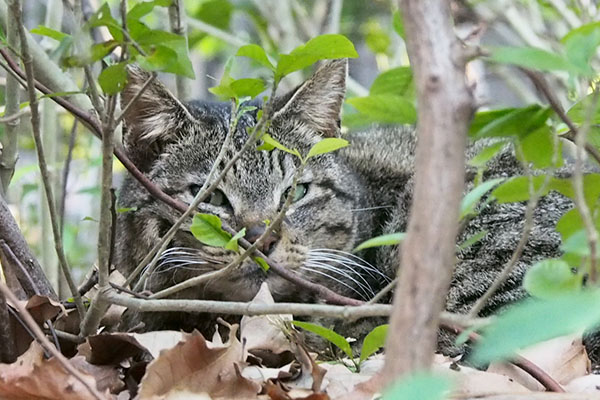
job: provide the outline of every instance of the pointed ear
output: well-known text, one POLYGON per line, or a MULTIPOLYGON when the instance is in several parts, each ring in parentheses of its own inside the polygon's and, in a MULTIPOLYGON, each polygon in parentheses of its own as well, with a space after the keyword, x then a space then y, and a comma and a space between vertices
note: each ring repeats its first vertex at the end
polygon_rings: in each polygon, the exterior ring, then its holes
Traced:
POLYGON ((185 127, 195 120, 182 103, 156 78, 146 85, 152 74, 134 65, 129 65, 127 83, 121 95, 121 108, 125 110, 124 121, 123 141, 129 154, 141 170, 147 169, 163 150, 164 146, 177 138, 185 127))
POLYGON ((276 107, 279 106, 279 110, 273 115, 273 120, 280 118, 288 119, 293 118, 299 119, 306 123, 322 136, 327 137, 339 136, 340 120, 341 109, 346 89, 346 80, 348 65, 347 59, 339 59, 323 63, 312 76, 295 90, 282 97, 276 107))

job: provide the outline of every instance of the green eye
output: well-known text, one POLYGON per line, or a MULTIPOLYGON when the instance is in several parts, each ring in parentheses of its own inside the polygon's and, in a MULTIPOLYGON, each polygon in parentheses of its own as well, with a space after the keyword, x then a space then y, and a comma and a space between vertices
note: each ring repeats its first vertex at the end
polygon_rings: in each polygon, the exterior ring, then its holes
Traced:
MULTIPOLYGON (((308 184, 297 184, 293 195, 292 202, 294 203, 298 201, 303 198, 306 194, 308 188, 308 184)), ((288 188, 285 192, 282 199, 284 202, 287 197, 291 188, 288 188)))

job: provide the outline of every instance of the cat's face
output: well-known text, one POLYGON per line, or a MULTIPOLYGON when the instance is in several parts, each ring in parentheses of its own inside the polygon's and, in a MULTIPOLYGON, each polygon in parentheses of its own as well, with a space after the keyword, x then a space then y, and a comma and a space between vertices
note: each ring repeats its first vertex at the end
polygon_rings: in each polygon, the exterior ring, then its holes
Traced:
MULTIPOLYGON (((365 194, 357 176, 351 171, 339 154, 331 153, 309 159, 293 193, 293 200, 280 226, 261 247, 272 260, 312 280, 321 282, 344 294, 365 298, 372 295, 367 279, 355 271, 370 267, 349 253, 357 244, 360 229, 357 210, 365 201, 365 194)), ((159 98, 162 106, 174 100, 158 83, 143 99, 141 112, 129 121, 127 141, 129 153, 163 191, 188 204, 205 182, 229 131, 231 120, 229 104, 190 103, 184 110, 176 101, 170 105, 176 109, 165 112, 153 104, 159 98)), ((259 151, 254 144, 231 167, 218 186, 217 190, 198 207, 200 212, 217 215, 225 223, 237 231, 246 227, 246 236, 251 242, 264 231, 265 224, 275 219, 292 187, 292 182, 300 162, 296 156, 279 150, 259 151)), ((300 88, 275 102, 275 113, 267 133, 284 145, 303 154, 324 137, 337 135, 346 71, 346 61, 335 61, 324 66, 300 88)), ((237 254, 221 248, 204 245, 195 239, 185 223, 161 259, 160 267, 150 279, 150 288, 156 290, 197 275, 223 268, 235 259, 237 254)), ((187 291, 186 296, 235 300, 249 300, 257 291, 261 283, 266 280, 276 298, 282 300, 309 300, 308 294, 302 294, 291 284, 271 272, 266 273, 249 257, 243 264, 225 278, 213 280, 203 287, 187 291)), ((145 220, 152 235, 161 237, 179 215, 167 206, 143 194, 144 200, 138 202, 134 217, 141 225, 145 220)), ((229 161, 248 140, 248 133, 256 123, 256 110, 242 115, 214 175, 219 176, 229 161)), ((132 93, 137 83, 146 81, 141 76, 135 76, 125 93, 132 93)))

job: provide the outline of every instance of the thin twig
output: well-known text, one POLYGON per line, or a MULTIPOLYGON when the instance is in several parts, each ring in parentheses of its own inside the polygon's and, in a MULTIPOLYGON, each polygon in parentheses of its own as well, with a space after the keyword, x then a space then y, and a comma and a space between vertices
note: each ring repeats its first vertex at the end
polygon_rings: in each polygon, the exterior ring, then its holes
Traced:
POLYGON ((120 115, 116 118, 115 123, 115 127, 122 121, 126 114, 129 110, 137 101, 157 76, 156 72, 152 72, 150 77, 146 80, 141 88, 129 102, 122 110, 120 115))
POLYGON ((74 118, 74 121, 70 131, 67 155, 65 159, 62 172, 61 191, 60 197, 59 208, 60 221, 61 233, 64 229, 64 222, 65 206, 67 194, 67 185, 68 181, 75 142, 78 124, 78 119, 74 118))
MULTIPOLYGON (((525 164, 526 173, 529 178, 529 194, 530 198, 526 206, 524 224, 522 230, 520 239, 510 259, 505 265, 492 284, 480 298, 474 304, 468 314, 471 317, 476 317, 491 298, 505 282, 521 257, 530 236, 534 223, 534 212, 540 199, 546 190, 550 180, 550 173, 547 173, 542 184, 538 190, 534 190, 533 177, 529 167, 525 164)), ((555 165, 558 152, 557 146, 554 146, 553 165, 555 165)))
POLYGON ((590 252, 589 259, 590 263, 589 270, 589 280, 592 285, 596 285, 598 280, 598 273, 597 269, 598 263, 598 242, 599 236, 593 220, 592 215, 585 198, 585 192, 583 174, 583 167, 585 155, 585 146, 587 139, 587 134, 590 128, 592 119, 597 109, 599 97, 599 91, 595 89, 592 100, 585 110, 586 114, 584 122, 581 128, 575 133, 576 155, 574 169, 572 178, 575 195, 574 199, 577 208, 582 218, 586 232, 590 252))
MULTIPOLYGON (((5 196, 8 191, 9 183, 12 178, 18 157, 18 133, 19 119, 25 111, 29 112, 29 109, 19 110, 20 97, 19 92, 19 80, 12 74, 7 74, 6 80, 5 97, 5 117, 0 121, 7 124, 5 128, 6 136, 6 140, 2 143, 3 147, 0 157, 0 194, 5 196)), ((18 31, 17 22, 10 20, 7 23, 7 41, 10 46, 16 47, 18 42, 18 31)))
POLYGON ((63 250, 62 237, 59 227, 57 213, 54 201, 54 197, 49 175, 42 143, 40 128, 40 120, 37 97, 35 91, 35 81, 33 69, 33 60, 30 54, 25 29, 22 22, 21 4, 19 0, 13 0, 10 5, 15 20, 17 21, 21 46, 21 52, 27 80, 27 87, 30 103, 32 128, 42 180, 48 203, 54 239, 55 248, 62 270, 75 302, 80 317, 83 318, 85 310, 81 297, 80 297, 71 275, 69 265, 63 250))
POLYGON ((542 76, 538 73, 526 69, 522 69, 544 95, 552 108, 561 119, 569 128, 571 132, 563 136, 573 142, 573 138, 577 148, 575 164, 573 174, 573 183, 575 194, 574 202, 582 217, 586 231, 590 252, 590 266, 589 277, 591 282, 595 283, 597 279, 598 250, 597 248, 599 236, 592 219, 591 213, 585 199, 583 180, 583 166, 584 150, 586 150, 596 161, 600 163, 600 155, 597 150, 587 144, 586 136, 591 124, 592 118, 598 104, 598 90, 594 90, 594 96, 591 102, 586 109, 586 117, 583 125, 580 130, 568 116, 560 103, 542 76))
POLYGON ((376 304, 385 296, 392 290, 393 290, 397 283, 398 279, 397 277, 390 282, 371 299, 365 304, 376 304))
MULTIPOLYGON (((50 352, 70 374, 82 384, 89 392, 93 397, 99 400, 104 400, 106 397, 101 394, 94 386, 95 385, 89 383, 89 376, 85 376, 70 363, 56 348, 46 337, 41 329, 27 310, 18 300, 4 283, 0 280, 0 291, 4 294, 6 298, 12 302, 14 306, 19 312, 20 316, 31 331, 33 332, 35 337, 46 351, 50 352)), ((20 5, 18 0, 15 2, 20 5)))
MULTIPOLYGON (((9 111, 5 112, 5 117, 0 118, 0 123, 3 123, 8 124, 17 120, 21 118, 22 117, 30 116, 30 112, 29 108, 24 108, 16 113, 16 114, 9 115, 9 111)), ((4 153, 6 149, 4 149, 3 151, 3 155, 4 153)))
MULTIPOLYGON (((186 14, 183 0, 174 0, 168 9, 169 21, 171 31, 175 34, 184 38, 186 52, 188 52, 188 42, 186 20, 185 16, 186 14)), ((178 74, 175 76, 177 95, 180 100, 188 100, 190 91, 190 80, 187 78, 178 74)))

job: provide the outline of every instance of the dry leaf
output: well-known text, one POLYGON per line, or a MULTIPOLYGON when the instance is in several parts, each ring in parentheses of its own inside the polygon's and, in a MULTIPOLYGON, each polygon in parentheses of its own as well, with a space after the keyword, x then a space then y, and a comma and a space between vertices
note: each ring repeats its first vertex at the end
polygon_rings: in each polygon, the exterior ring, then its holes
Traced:
POLYGON ((591 374, 589 375, 583 376, 575 379, 565 385, 565 390, 569 392, 576 393, 595 393, 600 394, 600 375, 591 374))
POLYGON ((154 332, 140 333, 135 333, 129 334, 151 354, 153 358, 157 358, 162 350, 166 350, 171 348, 184 339, 184 333, 180 331, 152 331, 154 332))
MULTIPOLYGON (((279 367, 289 363, 291 358, 290 352, 292 351, 289 341, 281 329, 285 321, 292 321, 292 314, 280 315, 250 316, 243 316, 240 325, 240 336, 246 350, 262 360, 262 364, 269 367, 279 367)), ((253 304, 274 304, 274 300, 269 290, 267 283, 263 282, 259 291, 252 301, 253 304)))
POLYGON ((454 363, 448 363, 444 365, 435 365, 433 370, 437 372, 442 372, 447 374, 457 382, 457 386, 451 395, 458 398, 477 398, 508 393, 516 394, 523 393, 530 393, 530 390, 506 376, 489 372, 481 371, 471 368, 463 366, 458 366, 454 363))
MULTIPOLYGON (((14 364, 0 364, 0 398, 15 400, 46 400, 50 399, 71 400, 79 400, 94 399, 94 397, 82 383, 65 370, 58 360, 54 358, 44 361, 42 348, 35 341, 30 347, 14 364)), ((80 370, 89 385, 97 386, 96 378, 84 371, 80 370)), ((74 363, 75 367, 81 366, 79 360, 74 363)), ((113 385, 113 380, 109 379, 109 386, 113 385)), ((106 393, 107 399, 112 398, 106 393)))
POLYGON ((198 394, 205 393, 214 399, 255 399, 260 389, 260 385, 242 377, 235 363, 242 360, 242 346, 235 336, 235 330, 231 331, 229 341, 224 345, 210 348, 208 343, 203 336, 197 333, 183 335, 184 339, 171 349, 162 351, 157 359, 149 364, 140 386, 140 399, 166 399, 175 394, 183 391, 198 394))
MULTIPOLYGON (((531 347, 519 352, 522 356, 536 365, 561 384, 565 384, 576 378, 586 375, 589 370, 590 362, 580 337, 573 337, 571 336, 552 339, 531 347)), ((508 376, 531 390, 540 391, 545 391, 544 387, 536 380, 527 373, 514 365, 505 363, 496 363, 489 366, 488 371, 508 376)))

